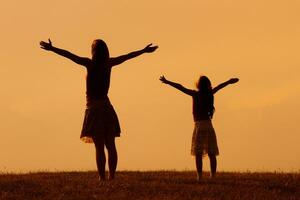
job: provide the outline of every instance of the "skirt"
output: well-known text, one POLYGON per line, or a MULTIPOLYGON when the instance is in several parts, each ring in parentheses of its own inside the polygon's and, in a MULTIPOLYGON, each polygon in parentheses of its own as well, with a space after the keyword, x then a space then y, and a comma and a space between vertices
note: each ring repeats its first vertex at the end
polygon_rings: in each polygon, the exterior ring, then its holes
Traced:
POLYGON ((83 120, 83 125, 80 137, 81 140, 87 143, 94 143, 93 138, 106 139, 104 138, 113 137, 119 137, 121 132, 119 121, 116 113, 108 98, 104 98, 106 99, 96 100, 91 100, 87 101, 87 107, 85 111, 84 122, 83 120))
POLYGON ((194 155, 199 155, 206 156, 207 154, 218 155, 219 155, 219 150, 218 148, 216 136, 214 128, 213 128, 211 120, 201 120, 195 122, 195 125, 193 133, 191 149, 191 154, 194 155))

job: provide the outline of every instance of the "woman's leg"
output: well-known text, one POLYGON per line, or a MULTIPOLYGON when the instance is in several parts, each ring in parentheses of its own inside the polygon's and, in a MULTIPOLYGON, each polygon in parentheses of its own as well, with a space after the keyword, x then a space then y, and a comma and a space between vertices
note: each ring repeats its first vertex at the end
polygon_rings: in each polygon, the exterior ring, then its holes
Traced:
POLYGON ((105 168, 106 160, 104 148, 104 140, 99 138, 93 138, 95 144, 96 150, 96 160, 98 172, 100 180, 105 180, 105 168))
POLYGON ((197 154, 195 155, 196 165, 198 177, 198 179, 201 179, 202 177, 202 164, 203 166, 202 161, 202 154, 197 154))
POLYGON ((110 137, 105 139, 105 145, 107 149, 108 153, 108 157, 109 173, 109 178, 110 180, 114 179, 115 175, 116 167, 117 167, 117 163, 118 159, 117 152, 115 144, 115 137, 110 137))
POLYGON ((211 177, 215 177, 216 174, 217 164, 216 156, 213 154, 208 154, 210 161, 211 173, 211 177))

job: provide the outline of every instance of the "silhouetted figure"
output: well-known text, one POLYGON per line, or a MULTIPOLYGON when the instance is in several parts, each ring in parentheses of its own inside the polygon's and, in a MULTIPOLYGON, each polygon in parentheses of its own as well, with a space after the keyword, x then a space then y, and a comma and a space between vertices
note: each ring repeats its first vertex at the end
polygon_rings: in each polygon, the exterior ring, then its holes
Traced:
POLYGON ((214 107, 214 94, 221 89, 230 84, 236 83, 240 79, 233 78, 221 84, 214 88, 212 88, 210 80, 205 76, 200 76, 196 86, 197 86, 197 90, 188 89, 177 83, 168 80, 163 76, 161 76, 160 79, 163 83, 167 84, 175 88, 192 97, 193 101, 193 116, 195 124, 192 140, 191 154, 195 156, 198 179, 200 180, 202 176, 202 158, 207 155, 209 156, 211 169, 211 177, 214 177, 216 173, 217 163, 216 157, 219 153, 216 136, 211 120, 213 116, 215 108, 214 107))
POLYGON ((78 64, 83 66, 87 69, 86 86, 86 108, 82 131, 80 138, 85 142, 95 144, 96 152, 96 161, 100 180, 106 180, 105 173, 105 166, 106 160, 104 147, 106 147, 108 154, 109 180, 114 179, 117 163, 117 152, 115 144, 115 137, 119 137, 121 131, 117 115, 108 97, 108 92, 110 84, 111 68, 135 57, 139 56, 144 53, 153 53, 158 47, 150 44, 141 50, 135 51, 128 54, 117 57, 110 57, 108 48, 105 42, 99 39, 94 40, 91 47, 92 58, 80 57, 70 52, 53 46, 49 38, 49 43, 42 41, 40 43, 41 48, 55 53, 71 60, 78 64))

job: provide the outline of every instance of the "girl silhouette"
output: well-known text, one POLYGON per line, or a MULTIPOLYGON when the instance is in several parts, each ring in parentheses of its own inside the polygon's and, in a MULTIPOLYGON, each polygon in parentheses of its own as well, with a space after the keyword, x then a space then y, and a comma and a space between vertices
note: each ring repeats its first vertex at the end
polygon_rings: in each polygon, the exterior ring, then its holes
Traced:
POLYGON ((41 41, 40 44, 41 48, 45 50, 51 51, 61 56, 68 58, 78 64, 83 66, 87 69, 86 86, 86 107, 84 120, 80 138, 85 142, 95 144, 96 152, 96 160, 99 176, 99 180, 105 180, 105 166, 106 160, 104 147, 106 147, 108 154, 109 180, 114 179, 117 165, 117 152, 115 144, 115 137, 119 137, 121 131, 117 115, 108 97, 108 92, 110 84, 111 69, 115 66, 145 53, 153 53, 158 47, 151 44, 140 50, 132 52, 128 54, 117 57, 110 57, 108 48, 105 42, 99 39, 94 40, 91 47, 92 58, 80 57, 70 52, 53 46, 51 41, 49 38, 48 42, 41 41))
POLYGON ((188 89, 177 83, 168 80, 163 76, 161 76, 160 79, 163 83, 167 84, 175 88, 192 97, 193 103, 193 116, 195 124, 193 134, 192 141, 191 154, 195 156, 196 160, 196 165, 198 177, 198 180, 200 180, 202 176, 202 158, 207 155, 209 156, 211 169, 211 177, 214 177, 216 173, 217 163, 216 156, 219 155, 219 151, 215 132, 211 122, 214 112, 214 94, 221 89, 230 84, 236 83, 240 79, 233 78, 221 84, 214 88, 212 88, 210 80, 205 76, 200 76, 200 77, 196 85, 197 86, 197 90, 188 89))

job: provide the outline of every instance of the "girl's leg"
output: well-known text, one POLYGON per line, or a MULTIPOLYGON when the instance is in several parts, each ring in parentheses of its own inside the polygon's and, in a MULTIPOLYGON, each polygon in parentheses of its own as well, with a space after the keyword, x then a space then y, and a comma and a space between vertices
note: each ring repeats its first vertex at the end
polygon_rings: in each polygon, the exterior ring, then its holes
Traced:
POLYGON ((202 177, 202 164, 203 166, 202 161, 202 154, 197 154, 195 155, 196 165, 198 177, 199 181, 202 177))
POLYGON ((214 154, 210 154, 208 155, 210 160, 211 173, 211 177, 215 177, 216 174, 217 164, 216 156, 214 154))
POLYGON ((105 168, 106 160, 104 148, 104 140, 99 138, 93 138, 95 144, 96 150, 96 160, 98 172, 100 180, 103 181, 105 180, 105 168))
POLYGON ((106 147, 108 152, 108 156, 109 174, 109 178, 110 180, 114 179, 115 175, 116 167, 117 167, 117 163, 118 159, 117 152, 115 144, 115 137, 110 137, 106 139, 105 144, 106 147))

